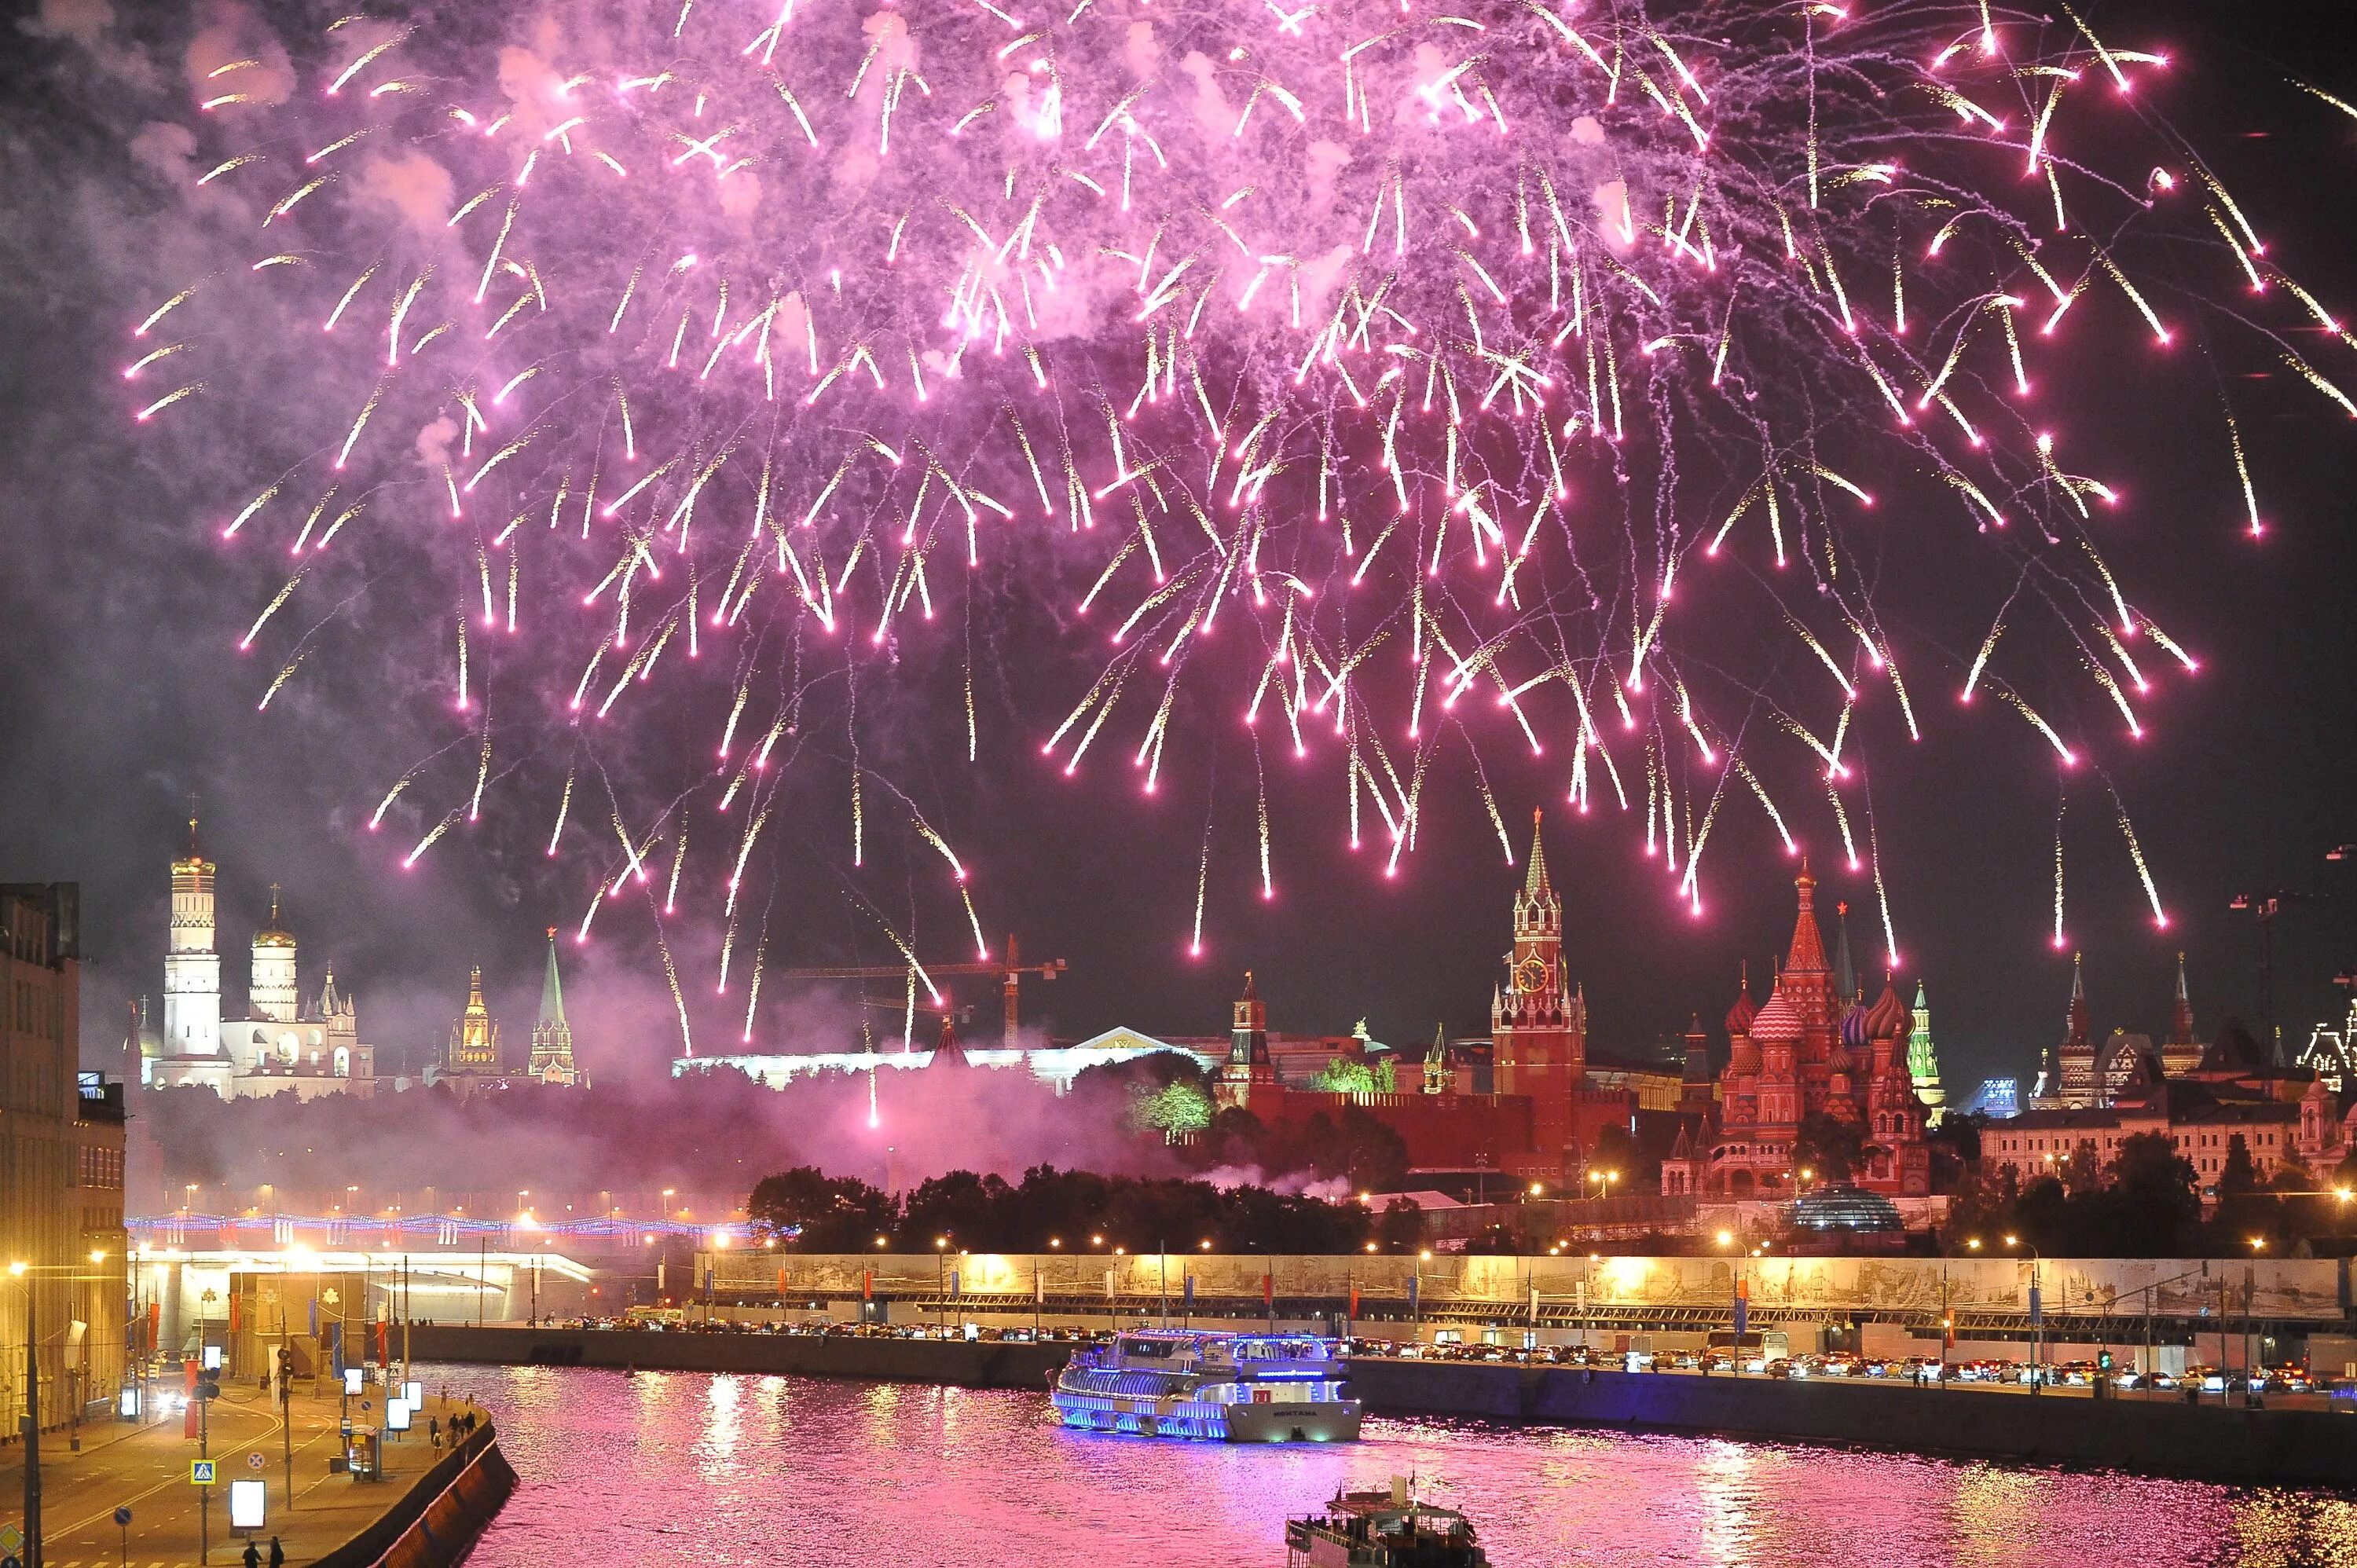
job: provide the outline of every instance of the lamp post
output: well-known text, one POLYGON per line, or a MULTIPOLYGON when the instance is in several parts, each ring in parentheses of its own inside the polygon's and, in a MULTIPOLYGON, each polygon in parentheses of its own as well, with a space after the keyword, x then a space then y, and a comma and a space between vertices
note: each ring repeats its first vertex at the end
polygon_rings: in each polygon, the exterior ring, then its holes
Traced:
POLYGON ((945 1326, 946 1303, 946 1252, 949 1238, 946 1234, 936 1237, 935 1243, 937 1253, 937 1327, 945 1326))
POLYGON ((37 1351, 38 1342, 35 1294, 27 1262, 15 1260, 7 1265, 8 1275, 18 1282, 24 1294, 26 1338, 24 1438, 23 1529, 26 1539, 23 1561, 27 1568, 41 1568, 42 1552, 39 1391, 37 1351))
MULTIPOLYGON (((2031 1390, 2034 1395, 2042 1390, 2043 1380, 2040 1352, 2042 1340, 2042 1297, 2039 1274, 2042 1261, 2038 1248, 2033 1242, 2029 1248, 2033 1270, 2030 1286, 2031 1348, 2031 1390)), ((2005 1243, 2009 1250, 2022 1244, 2015 1233, 2005 1236, 2005 1243)))

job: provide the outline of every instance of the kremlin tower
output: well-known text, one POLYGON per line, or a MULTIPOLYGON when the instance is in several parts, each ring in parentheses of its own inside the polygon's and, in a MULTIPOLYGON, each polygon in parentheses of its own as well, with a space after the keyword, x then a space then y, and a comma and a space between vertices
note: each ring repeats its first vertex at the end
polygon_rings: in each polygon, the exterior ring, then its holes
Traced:
POLYGON ((570 1087, 583 1082, 574 1061, 572 1036, 565 1015, 557 960, 556 927, 546 928, 548 945, 543 991, 537 1017, 533 1029, 527 1073, 532 1079, 546 1084, 570 1087))
POLYGON ((499 1024, 490 1016, 483 993, 480 969, 479 964, 471 970, 469 995, 461 1015, 452 1026, 444 1065, 449 1073, 497 1073, 500 1069, 499 1024))
POLYGON ((1229 1060, 1220 1069, 1213 1088, 1214 1100, 1220 1107, 1249 1108, 1257 1090, 1264 1101, 1275 1098, 1268 1091, 1280 1088, 1268 1046, 1265 1004, 1258 995, 1253 972, 1246 971, 1243 993, 1233 1005, 1229 1060))
POLYGON ((1492 992, 1492 1079, 1497 1094, 1526 1096, 1533 1101, 1534 1140, 1537 1153, 1568 1165, 1576 1162, 1580 1130, 1577 1110, 1586 1076, 1586 1004, 1566 977, 1562 955, 1562 905, 1549 880, 1535 811, 1534 838, 1523 889, 1513 904, 1513 948, 1507 959, 1508 977, 1504 989, 1492 992))

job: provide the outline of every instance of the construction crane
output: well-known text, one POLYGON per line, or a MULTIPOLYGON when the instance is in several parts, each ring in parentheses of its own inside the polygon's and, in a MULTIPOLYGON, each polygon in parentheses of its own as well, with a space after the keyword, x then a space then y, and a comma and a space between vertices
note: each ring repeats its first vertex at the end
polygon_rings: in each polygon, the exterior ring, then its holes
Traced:
MULTIPOLYGON (((1006 1048, 1017 1047, 1019 981, 1028 974, 1050 982, 1069 967, 1061 957, 1028 965, 1020 962, 1017 940, 1011 934, 1006 940, 1004 960, 924 965, 924 973, 934 976, 994 975, 1000 978, 1004 995, 1006 1048)), ((783 972, 782 978, 791 981, 856 981, 904 978, 914 967, 907 963, 890 966, 845 966, 794 969, 783 972)))

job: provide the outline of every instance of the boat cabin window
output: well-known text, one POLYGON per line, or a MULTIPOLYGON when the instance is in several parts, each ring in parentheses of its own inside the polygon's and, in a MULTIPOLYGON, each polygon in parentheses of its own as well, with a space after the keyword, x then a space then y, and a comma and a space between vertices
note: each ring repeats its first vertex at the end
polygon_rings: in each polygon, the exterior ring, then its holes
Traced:
POLYGON ((1174 1355, 1178 1348, 1178 1342, 1174 1340, 1159 1340, 1138 1338, 1130 1338, 1121 1341, 1121 1351, 1126 1356, 1157 1359, 1168 1359, 1174 1355))

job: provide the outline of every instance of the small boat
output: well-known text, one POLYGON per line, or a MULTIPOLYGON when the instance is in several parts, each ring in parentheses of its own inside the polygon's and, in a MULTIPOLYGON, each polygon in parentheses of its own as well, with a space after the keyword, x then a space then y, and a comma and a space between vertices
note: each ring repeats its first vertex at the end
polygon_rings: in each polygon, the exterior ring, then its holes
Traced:
POLYGON ((1469 1520, 1458 1510, 1415 1499, 1408 1477, 1394 1476, 1389 1490, 1338 1493, 1322 1514, 1286 1521, 1287 1568, 1488 1568, 1489 1560, 1469 1520))
POLYGON ((1194 1329, 1138 1329, 1121 1333, 1106 1345, 1079 1349, 1053 1380, 1050 1400, 1063 1425, 1080 1430, 1225 1442, 1352 1442, 1360 1435, 1361 1404, 1348 1397, 1338 1340, 1306 1335, 1244 1335, 1194 1329))

